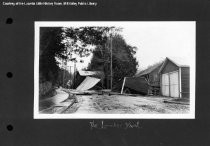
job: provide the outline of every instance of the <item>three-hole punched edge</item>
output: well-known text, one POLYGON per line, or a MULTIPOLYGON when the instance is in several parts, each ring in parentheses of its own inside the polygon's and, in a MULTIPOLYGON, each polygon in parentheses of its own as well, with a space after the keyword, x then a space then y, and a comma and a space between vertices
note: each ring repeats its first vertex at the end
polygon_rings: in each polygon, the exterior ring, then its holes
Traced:
MULTIPOLYGON (((12 24, 13 23, 13 19, 11 18, 7 18, 6 20, 6 24, 12 24)), ((9 78, 12 78, 13 77, 13 73, 11 72, 7 72, 6 76, 9 78)))
MULTIPOLYGON (((12 24, 13 23, 13 19, 11 18, 7 18, 6 20, 6 24, 12 24)), ((8 131, 12 131, 14 129, 12 125, 10 124, 6 126, 6 127, 8 131)), ((11 72, 7 72, 6 76, 9 78, 12 78, 13 77, 13 73, 11 72)))

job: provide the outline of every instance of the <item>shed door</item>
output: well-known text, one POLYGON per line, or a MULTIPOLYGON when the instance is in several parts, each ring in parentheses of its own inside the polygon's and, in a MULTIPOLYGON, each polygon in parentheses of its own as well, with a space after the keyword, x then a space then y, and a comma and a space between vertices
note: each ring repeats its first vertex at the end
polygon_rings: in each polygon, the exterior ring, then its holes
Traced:
POLYGON ((162 95, 165 96, 169 96, 169 74, 162 74, 162 89, 161 87, 162 91, 162 95))
POLYGON ((170 81, 169 79, 170 85, 170 96, 173 97, 179 97, 179 81, 178 72, 172 72, 174 73, 170 73, 169 75, 170 81))

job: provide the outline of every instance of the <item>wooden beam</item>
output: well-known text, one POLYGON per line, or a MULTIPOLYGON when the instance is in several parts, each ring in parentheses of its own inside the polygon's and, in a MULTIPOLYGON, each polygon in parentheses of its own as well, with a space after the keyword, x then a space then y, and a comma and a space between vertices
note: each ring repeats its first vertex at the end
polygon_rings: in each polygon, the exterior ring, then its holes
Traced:
POLYGON ((123 92, 125 83, 126 77, 124 77, 123 84, 121 90, 121 95, 123 92))

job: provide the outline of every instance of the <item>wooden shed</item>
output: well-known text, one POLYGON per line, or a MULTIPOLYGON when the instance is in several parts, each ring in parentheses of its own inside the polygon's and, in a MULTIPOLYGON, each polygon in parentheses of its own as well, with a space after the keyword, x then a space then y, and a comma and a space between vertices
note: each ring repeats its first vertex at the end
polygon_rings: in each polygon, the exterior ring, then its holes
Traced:
POLYGON ((148 68, 136 74, 135 77, 140 77, 145 78, 145 79, 147 82, 149 86, 148 87, 148 91, 147 91, 148 93, 146 94, 151 95, 159 95, 160 85, 160 78, 158 73, 163 63, 163 61, 161 61, 159 62, 148 67, 146 67, 148 68))
POLYGON ((166 96, 178 98, 189 98, 190 88, 190 68, 189 64, 185 59, 177 58, 166 58, 159 71, 160 76, 160 80, 161 94, 164 96, 166 96))
POLYGON ((123 92, 125 86, 125 92, 127 88, 133 93, 138 93, 136 92, 146 95, 159 95, 160 85, 160 80, 159 75, 158 73, 160 68, 163 63, 163 61, 161 61, 157 63, 147 67, 146 69, 137 73, 136 74, 134 77, 125 77, 124 80, 121 93, 123 92))

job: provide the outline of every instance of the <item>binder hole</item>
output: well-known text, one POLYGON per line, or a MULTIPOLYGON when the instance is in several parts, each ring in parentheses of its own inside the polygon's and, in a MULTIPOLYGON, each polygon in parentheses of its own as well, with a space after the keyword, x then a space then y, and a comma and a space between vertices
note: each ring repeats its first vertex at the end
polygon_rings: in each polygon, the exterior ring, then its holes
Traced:
POLYGON ((12 78, 13 76, 14 75, 10 72, 9 72, 6 74, 8 78, 12 78))
POLYGON ((7 24, 12 24, 13 23, 13 19, 11 18, 7 18, 6 23, 7 24))
POLYGON ((11 125, 7 125, 7 129, 8 131, 12 131, 13 130, 13 126, 11 125))

